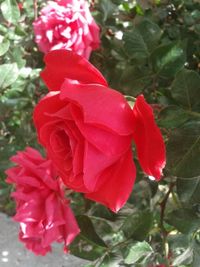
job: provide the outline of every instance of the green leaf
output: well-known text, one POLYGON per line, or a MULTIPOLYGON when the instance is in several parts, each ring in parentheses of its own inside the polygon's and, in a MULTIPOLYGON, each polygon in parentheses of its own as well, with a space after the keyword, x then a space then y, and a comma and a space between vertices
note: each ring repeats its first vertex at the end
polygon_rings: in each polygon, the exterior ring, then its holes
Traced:
POLYGON ((106 220, 115 221, 117 218, 117 214, 113 212, 104 206, 97 204, 93 206, 91 211, 92 215, 93 216, 106 219, 106 220))
POLYGON ((5 19, 6 20, 11 23, 15 23, 18 22, 18 21, 20 17, 20 12, 16 1, 14 0, 4 0, 1 5, 1 8, 2 14, 5 19))
POLYGON ((150 20, 149 19, 145 19, 136 27, 137 29, 140 33, 144 41, 147 46, 149 51, 153 51, 152 50, 158 42, 159 41, 162 34, 162 32, 159 26, 150 20))
POLYGON ((107 247, 107 246, 103 240, 98 236, 91 221, 89 217, 85 215, 80 215, 76 217, 81 231, 81 235, 88 240, 88 241, 93 243, 99 246, 103 247, 107 247))
POLYGON ((18 76, 18 70, 16 62, 11 64, 6 64, 0 65, 0 89, 4 89, 9 86, 16 81, 16 80, 18 76))
POLYGON ((188 180, 181 179, 177 179, 177 184, 176 182, 177 188, 177 192, 181 201, 187 203, 199 203, 200 201, 200 193, 199 195, 200 189, 200 176, 192 179, 186 179, 188 180))
POLYGON ((126 237, 127 238, 133 237, 135 240, 141 241, 145 239, 152 227, 153 221, 153 214, 149 211, 145 211, 143 212, 142 212, 128 216, 122 226, 121 229, 126 237))
POLYGON ((87 240, 80 234, 79 234, 69 247, 70 252, 75 256, 80 257, 80 258, 93 261, 102 256, 105 252, 105 248, 98 246, 97 246, 93 243, 92 243, 87 240))
POLYGON ((200 173, 200 159, 199 155, 200 149, 200 120, 188 122, 182 127, 173 131, 169 137, 169 141, 167 145, 167 156, 168 160, 166 165, 173 175, 182 178, 187 178, 198 177, 200 173))
POLYGON ((144 14, 144 12, 142 8, 139 4, 136 4, 135 9, 137 14, 143 16, 144 14))
POLYGON ((81 258, 89 260, 94 260, 100 257, 104 254, 106 249, 106 245, 102 239, 98 236, 91 221, 89 217, 85 215, 80 215, 76 217, 81 231, 77 238, 75 240, 70 246, 70 250, 72 254, 81 258))
POLYGON ((155 46, 159 40, 161 36, 162 32, 158 25, 148 19, 145 19, 137 25, 131 32, 125 32, 123 36, 124 43, 124 47, 127 54, 134 58, 138 59, 142 58, 146 58, 155 46))
POLYGON ((172 86, 171 90, 172 96, 178 103, 190 109, 191 109, 199 104, 200 104, 200 77, 198 73, 192 70, 188 70, 184 69, 177 74, 172 86))
POLYGON ((161 76, 166 77, 173 77, 184 65, 186 61, 185 44, 184 42, 175 42, 165 45, 163 45, 154 50, 150 57, 154 71, 155 72, 161 76))
POLYGON ((121 76, 120 80, 120 84, 124 91, 129 92, 131 93, 129 94, 136 96, 144 90, 145 86, 151 82, 151 78, 150 74, 145 71, 144 67, 142 68, 140 68, 136 66, 127 66, 121 76))
POLYGON ((9 40, 8 40, 4 38, 3 42, 0 43, 0 56, 4 55, 8 50, 10 45, 10 44, 9 40))
POLYGON ((162 110, 159 114, 159 126, 167 128, 167 129, 172 128, 172 129, 175 128, 182 126, 190 117, 188 113, 183 109, 177 106, 173 105, 174 106, 168 106, 162 110))
POLYGON ((13 61, 16 62, 19 69, 23 68, 26 64, 26 60, 23 58, 24 50, 22 47, 14 47, 11 52, 12 54, 13 61))
POLYGON ((193 241, 187 249, 173 261, 173 266, 177 266, 178 267, 182 264, 188 265, 192 267, 199 267, 200 259, 200 247, 199 243, 194 240, 193 241))
POLYGON ((110 254, 106 254, 106 255, 101 262, 100 262, 98 266, 101 267, 117 267, 121 266, 120 263, 121 259, 120 256, 114 253, 108 253, 110 254))
POLYGON ((180 209, 175 210, 168 214, 166 221, 171 225, 175 227, 176 229, 182 233, 186 234, 191 233, 199 228, 200 223, 200 219, 193 210, 184 208, 180 209))
POLYGON ((147 256, 148 255, 152 254, 153 251, 150 245, 145 241, 141 242, 138 242, 127 249, 127 255, 125 257, 125 263, 128 264, 133 264, 135 263, 143 257, 147 256))
POLYGON ((100 9, 102 10, 103 14, 103 19, 104 23, 110 16, 113 16, 113 14, 116 8, 116 5, 111 2, 113 1, 109 0, 101 0, 100 3, 100 9))
POLYGON ((198 242, 194 241, 193 244, 193 256, 192 267, 199 267, 200 259, 200 244, 198 242))
POLYGON ((175 260, 173 262, 173 266, 177 266, 178 267, 182 264, 186 263, 187 265, 188 261, 191 262, 192 254, 193 256, 193 251, 191 247, 190 247, 186 249, 182 254, 175 258, 175 260))
POLYGON ((125 32, 123 36, 124 46, 124 48, 126 52, 130 57, 134 58, 138 58, 138 59, 142 58, 146 58, 149 54, 148 52, 148 48, 142 36, 137 29, 132 30, 134 31, 129 32, 125 32))

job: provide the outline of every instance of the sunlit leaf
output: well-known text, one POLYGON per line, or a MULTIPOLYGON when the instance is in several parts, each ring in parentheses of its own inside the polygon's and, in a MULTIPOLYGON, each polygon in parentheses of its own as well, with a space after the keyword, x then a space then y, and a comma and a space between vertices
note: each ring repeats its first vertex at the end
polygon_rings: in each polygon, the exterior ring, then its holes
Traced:
POLYGON ((155 49, 151 55, 151 60, 154 71, 161 76, 166 77, 171 77, 175 75, 184 65, 186 60, 185 45, 184 43, 178 42, 174 42, 172 43, 163 45, 155 49))
POLYGON ((128 264, 133 264, 135 263, 143 257, 148 255, 152 254, 153 250, 149 244, 145 241, 143 242, 138 242, 130 247, 128 248, 126 257, 125 258, 125 263, 128 264))
POLYGON ((114 253, 107 253, 103 259, 99 264, 99 267, 117 267, 121 266, 120 264, 121 258, 119 257, 120 256, 114 253))
POLYGON ((3 89, 4 89, 10 85, 15 82, 18 76, 18 70, 16 62, 11 64, 6 64, 0 65, 0 90, 3 89))
POLYGON ((4 17, 8 22, 14 23, 18 22, 18 21, 20 17, 20 12, 16 1, 14 0, 4 0, 1 4, 1 10, 4 17))
POLYGON ((9 40, 5 39, 4 39, 2 43, 0 43, 0 56, 4 55, 8 50, 10 45, 10 44, 9 40))

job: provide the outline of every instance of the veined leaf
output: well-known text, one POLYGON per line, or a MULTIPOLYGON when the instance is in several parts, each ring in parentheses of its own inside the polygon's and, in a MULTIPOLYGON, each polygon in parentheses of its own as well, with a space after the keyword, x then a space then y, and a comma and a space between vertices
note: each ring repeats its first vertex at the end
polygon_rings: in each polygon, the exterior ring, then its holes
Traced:
POLYGON ((183 42, 175 42, 165 45, 163 45, 155 49, 151 55, 151 60, 154 71, 161 76, 166 77, 172 77, 184 66, 186 59, 186 55, 185 48, 186 44, 183 42))
POLYGON ((199 104, 200 104, 200 77, 198 73, 192 70, 190 70, 182 69, 177 75, 172 85, 171 91, 172 93, 173 98, 179 103, 185 107, 191 109, 199 104))

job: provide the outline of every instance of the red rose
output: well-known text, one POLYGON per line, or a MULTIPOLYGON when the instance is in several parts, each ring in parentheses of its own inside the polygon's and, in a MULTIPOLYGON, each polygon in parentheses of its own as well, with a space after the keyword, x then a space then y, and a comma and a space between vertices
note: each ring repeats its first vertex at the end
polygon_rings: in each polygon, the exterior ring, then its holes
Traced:
POLYGON ((88 62, 83 58, 68 51, 61 50, 59 51, 53 51, 44 58, 47 66, 41 75, 51 92, 39 102, 34 111, 34 120, 37 130, 40 143, 47 149, 48 155, 51 158, 64 182, 68 187, 77 191, 85 193, 86 197, 99 202, 107 206, 112 210, 116 212, 125 204, 132 190, 135 178, 135 166, 132 158, 131 143, 133 138, 135 139, 139 157, 142 166, 148 175, 154 176, 159 180, 165 160, 165 154, 163 141, 160 132, 155 124, 152 111, 142 96, 139 97, 133 110, 130 107, 123 96, 118 92, 108 87, 107 83, 100 73, 88 62), (149 128, 152 129, 148 134, 149 128), (144 142, 143 146, 140 142, 144 142), (149 149, 152 150, 150 154, 149 149))
POLYGON ((59 49, 65 49, 73 51, 89 59, 91 51, 98 48, 100 43, 99 36, 99 28, 95 22, 90 12, 87 1, 83 0, 58 0, 56 1, 49 1, 47 5, 41 10, 41 14, 38 19, 35 20, 33 24, 35 36, 35 40, 39 48, 42 52, 46 53, 52 50, 59 49))
POLYGON ((26 247, 38 255, 44 255, 51 250, 51 243, 55 241, 65 243, 65 248, 69 245, 80 231, 77 224, 74 216, 69 206, 69 201, 64 198, 64 192, 62 188, 62 184, 60 179, 56 179, 57 174, 54 169, 51 160, 44 159, 35 149, 28 148, 23 152, 17 152, 19 153, 10 159, 18 165, 9 169, 5 172, 8 174, 7 182, 15 185, 15 190, 12 194, 16 201, 16 215, 14 216, 14 220, 20 223, 20 228, 19 239, 25 243, 26 247))

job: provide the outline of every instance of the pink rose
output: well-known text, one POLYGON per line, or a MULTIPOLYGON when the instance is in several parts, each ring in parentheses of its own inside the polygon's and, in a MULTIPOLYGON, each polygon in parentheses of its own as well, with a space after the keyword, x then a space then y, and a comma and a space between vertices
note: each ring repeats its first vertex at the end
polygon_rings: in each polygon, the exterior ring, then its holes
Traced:
POLYGON ((41 75, 51 92, 39 102, 34 111, 34 122, 38 133, 39 141, 47 150, 48 156, 51 158, 64 182, 68 187, 76 191, 85 193, 86 197, 95 201, 100 202, 116 212, 125 204, 132 190, 136 174, 131 145, 133 138, 136 145, 140 163, 145 172, 159 180, 165 163, 165 148, 161 134, 154 121, 152 109, 145 101, 143 96, 138 97, 132 111, 122 94, 108 87, 107 83, 103 77, 88 61, 72 52, 62 50, 49 52, 45 57, 46 67, 41 75))
POLYGON ((91 51, 97 49, 99 46, 100 41, 99 38, 99 28, 95 22, 90 12, 87 1, 83 0, 58 0, 56 1, 49 1, 47 5, 41 10, 41 14, 39 18, 35 20, 33 24, 35 36, 35 40, 40 50, 45 53, 49 52, 50 50, 63 49, 71 50, 84 57, 88 59, 90 57, 91 51))
POLYGON ((15 185, 15 190, 12 194, 16 201, 16 215, 14 216, 14 220, 20 223, 20 228, 19 239, 25 243, 26 247, 38 255, 44 255, 51 250, 51 243, 55 241, 60 242, 64 242, 66 248, 73 240, 80 231, 74 216, 69 206, 69 201, 64 198, 64 192, 62 188, 62 183, 60 179, 56 178, 57 174, 54 169, 51 160, 44 159, 35 149, 28 147, 25 151, 19 152, 10 159, 18 165, 5 171, 8 176, 7 182, 15 185))

